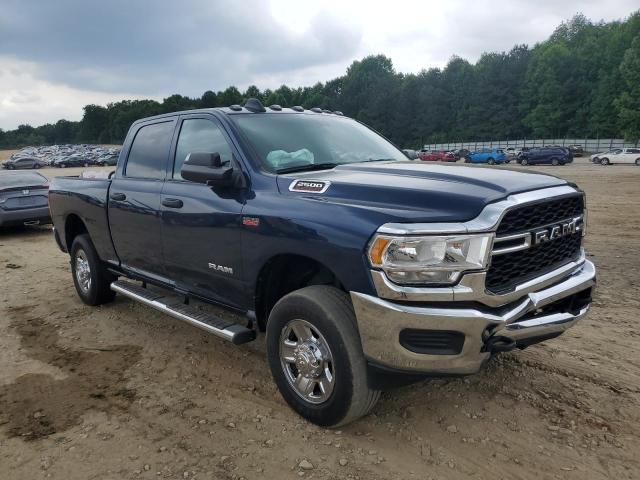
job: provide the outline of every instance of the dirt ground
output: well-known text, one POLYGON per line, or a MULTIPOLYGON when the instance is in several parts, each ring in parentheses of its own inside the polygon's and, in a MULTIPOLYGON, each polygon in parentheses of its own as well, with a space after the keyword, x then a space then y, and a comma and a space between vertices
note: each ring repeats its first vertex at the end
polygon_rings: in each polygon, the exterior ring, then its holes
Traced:
MULTIPOLYGON (((640 310, 640 215, 636 212, 640 190, 640 168, 633 166, 593 166, 583 159, 564 167, 528 167, 576 181, 588 193, 589 223, 586 247, 599 269, 599 286, 591 314, 577 326, 555 340, 493 359, 481 373, 469 377, 431 380, 385 393, 371 415, 338 431, 316 427, 297 417, 282 400, 269 376, 262 339, 239 348, 122 297, 101 308, 86 307, 75 295, 67 257, 57 249, 47 226, 0 232, 0 478, 7 479, 264 479, 312 478, 321 479, 640 479, 640 359, 638 317, 640 310)), ((76 172, 44 169, 46 175, 76 172)))

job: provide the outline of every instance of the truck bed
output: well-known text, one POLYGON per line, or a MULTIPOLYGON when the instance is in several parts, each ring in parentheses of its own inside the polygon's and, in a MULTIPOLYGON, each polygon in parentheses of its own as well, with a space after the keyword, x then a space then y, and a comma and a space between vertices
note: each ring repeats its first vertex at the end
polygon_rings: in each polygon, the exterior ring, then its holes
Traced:
POLYGON ((65 177, 56 177, 52 180, 49 190, 49 199, 52 221, 58 233, 60 241, 64 249, 68 251, 72 247, 66 243, 66 234, 70 228, 73 228, 73 218, 76 217, 84 223, 101 258, 108 261, 117 261, 117 257, 110 237, 107 212, 108 196, 111 180, 102 178, 83 178, 76 176, 67 176, 65 177))

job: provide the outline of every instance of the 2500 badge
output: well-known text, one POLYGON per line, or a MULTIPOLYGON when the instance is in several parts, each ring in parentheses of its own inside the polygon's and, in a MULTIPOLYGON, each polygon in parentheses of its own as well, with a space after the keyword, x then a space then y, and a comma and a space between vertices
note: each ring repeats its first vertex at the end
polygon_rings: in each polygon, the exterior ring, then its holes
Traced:
POLYGON ((323 193, 330 187, 330 182, 326 181, 308 180, 295 180, 289 185, 289 190, 293 192, 310 193, 323 193))

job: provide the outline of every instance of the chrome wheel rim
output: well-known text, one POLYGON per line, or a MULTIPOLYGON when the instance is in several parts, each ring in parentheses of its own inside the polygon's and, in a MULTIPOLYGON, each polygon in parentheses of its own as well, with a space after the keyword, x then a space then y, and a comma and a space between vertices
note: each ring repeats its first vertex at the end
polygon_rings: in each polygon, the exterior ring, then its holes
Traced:
POLYGON ((91 272, 89 263, 86 254, 83 250, 78 250, 75 261, 75 273, 77 282, 81 289, 84 293, 88 293, 91 287, 91 272))
POLYGON ((328 400, 335 386, 335 373, 331 351, 327 342, 319 330, 307 321, 295 318, 286 324, 281 333, 279 345, 279 353, 281 365, 287 381, 297 395, 307 402, 314 404, 319 404, 328 400))

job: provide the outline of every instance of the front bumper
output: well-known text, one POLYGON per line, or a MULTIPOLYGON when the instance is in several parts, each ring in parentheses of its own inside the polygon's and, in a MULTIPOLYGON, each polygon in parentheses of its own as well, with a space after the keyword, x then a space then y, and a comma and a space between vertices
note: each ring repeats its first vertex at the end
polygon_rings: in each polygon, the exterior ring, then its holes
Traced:
POLYGON ((596 282, 596 273, 593 263, 585 261, 552 284, 539 283, 536 291, 524 290, 510 303, 500 306, 488 305, 477 302, 464 302, 464 306, 456 306, 455 302, 410 304, 384 300, 376 297, 355 292, 350 292, 356 315, 364 353, 370 362, 389 368, 418 373, 439 374, 470 374, 476 372, 495 350, 506 345, 522 347, 560 334, 586 315, 596 282), (446 332, 465 336, 460 351, 454 354, 425 354, 410 350, 401 344, 400 335, 403 330, 446 332))
POLYGON ((16 210, 6 210, 0 209, 0 226, 32 225, 52 223, 51 222, 50 214, 48 206, 16 210))

